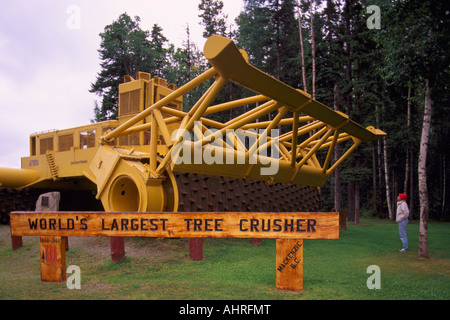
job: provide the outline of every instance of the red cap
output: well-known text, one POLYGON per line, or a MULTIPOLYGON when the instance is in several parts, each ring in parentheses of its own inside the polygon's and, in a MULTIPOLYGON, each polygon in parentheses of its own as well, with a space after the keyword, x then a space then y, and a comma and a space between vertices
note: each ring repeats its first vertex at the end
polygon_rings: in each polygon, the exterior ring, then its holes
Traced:
POLYGON ((401 200, 406 201, 407 197, 407 195, 405 194, 400 193, 399 196, 401 200))

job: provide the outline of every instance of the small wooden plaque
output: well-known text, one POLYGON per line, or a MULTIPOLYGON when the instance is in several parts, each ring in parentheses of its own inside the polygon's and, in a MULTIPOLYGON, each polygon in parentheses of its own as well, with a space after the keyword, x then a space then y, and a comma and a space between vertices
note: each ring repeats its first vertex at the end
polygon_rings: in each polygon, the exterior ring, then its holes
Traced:
POLYGON ((298 291, 303 291, 303 240, 292 240, 276 239, 276 288, 281 290, 298 291))
POLYGON ((66 250, 65 246, 66 242, 65 237, 53 236, 40 236, 40 254, 41 276, 41 281, 46 282, 62 282, 66 280, 66 263, 65 254, 66 250))

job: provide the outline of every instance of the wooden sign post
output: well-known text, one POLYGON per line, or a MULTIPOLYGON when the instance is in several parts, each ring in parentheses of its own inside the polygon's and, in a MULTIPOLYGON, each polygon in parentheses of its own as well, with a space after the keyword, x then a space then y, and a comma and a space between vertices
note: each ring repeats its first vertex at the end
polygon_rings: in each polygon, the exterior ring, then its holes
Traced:
POLYGON ((46 281, 63 281, 65 277, 65 242, 62 237, 75 236, 142 237, 189 238, 220 238, 277 239, 276 246, 276 285, 278 289, 298 291, 303 290, 303 239, 339 239, 339 213, 313 213, 297 212, 273 213, 251 212, 209 213, 187 212, 178 213, 96 212, 13 212, 10 216, 11 236, 41 236, 41 280, 46 281))
POLYGON ((66 244, 65 237, 53 236, 40 236, 40 255, 41 277, 41 281, 48 282, 60 282, 66 280, 66 258, 65 260, 66 244))
POLYGON ((282 290, 299 291, 303 291, 303 240, 292 240, 276 239, 276 288, 282 290))

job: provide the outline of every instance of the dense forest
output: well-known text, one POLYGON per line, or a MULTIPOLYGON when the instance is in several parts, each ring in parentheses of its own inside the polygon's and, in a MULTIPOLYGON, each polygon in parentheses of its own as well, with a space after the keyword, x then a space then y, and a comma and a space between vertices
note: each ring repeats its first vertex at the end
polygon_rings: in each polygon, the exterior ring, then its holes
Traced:
MULTIPOLYGON (((364 126, 373 125, 388 133, 384 139, 374 143, 363 144, 351 158, 346 160, 322 189, 323 210, 345 209, 349 220, 357 222, 362 215, 394 219, 398 192, 407 193, 411 219, 450 220, 449 160, 450 156, 450 105, 448 88, 450 77, 448 51, 450 41, 449 2, 440 0, 402 1, 376 0, 329 0, 325 1, 285 0, 243 0, 243 9, 235 21, 228 21, 221 0, 199 0, 198 16, 204 29, 204 38, 216 33, 231 38, 248 53, 251 64, 290 85, 310 93, 316 100, 345 113, 364 126)), ((95 108, 95 121, 117 118, 118 85, 126 74, 134 76, 138 71, 145 71, 180 86, 209 68, 200 49, 191 39, 188 25, 183 48, 176 48, 164 35, 164 30, 155 23, 150 31, 140 29, 140 17, 131 17, 125 13, 103 30, 100 50, 101 70, 90 88, 102 98, 95 108)), ((246 94, 243 90, 230 84, 220 99, 237 98, 246 94)), ((184 108, 190 108, 197 92, 190 92, 184 99, 184 108)))

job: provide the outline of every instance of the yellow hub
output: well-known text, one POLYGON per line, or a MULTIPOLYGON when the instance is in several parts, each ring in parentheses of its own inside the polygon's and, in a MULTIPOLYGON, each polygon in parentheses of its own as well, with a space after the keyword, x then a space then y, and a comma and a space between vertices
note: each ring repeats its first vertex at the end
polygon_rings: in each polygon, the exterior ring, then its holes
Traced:
POLYGON ((140 192, 135 183, 129 176, 125 175, 121 175, 116 178, 112 183, 111 188, 108 194, 108 205, 112 211, 139 211, 140 207, 141 197, 140 192))
POLYGON ((133 176, 126 174, 121 174, 115 177, 112 181, 110 187, 101 198, 103 205, 107 211, 119 212, 123 211, 130 212, 160 212, 164 211, 175 212, 178 208, 178 193, 175 179, 171 172, 166 174, 166 179, 152 179, 145 182, 141 177, 133 176))

